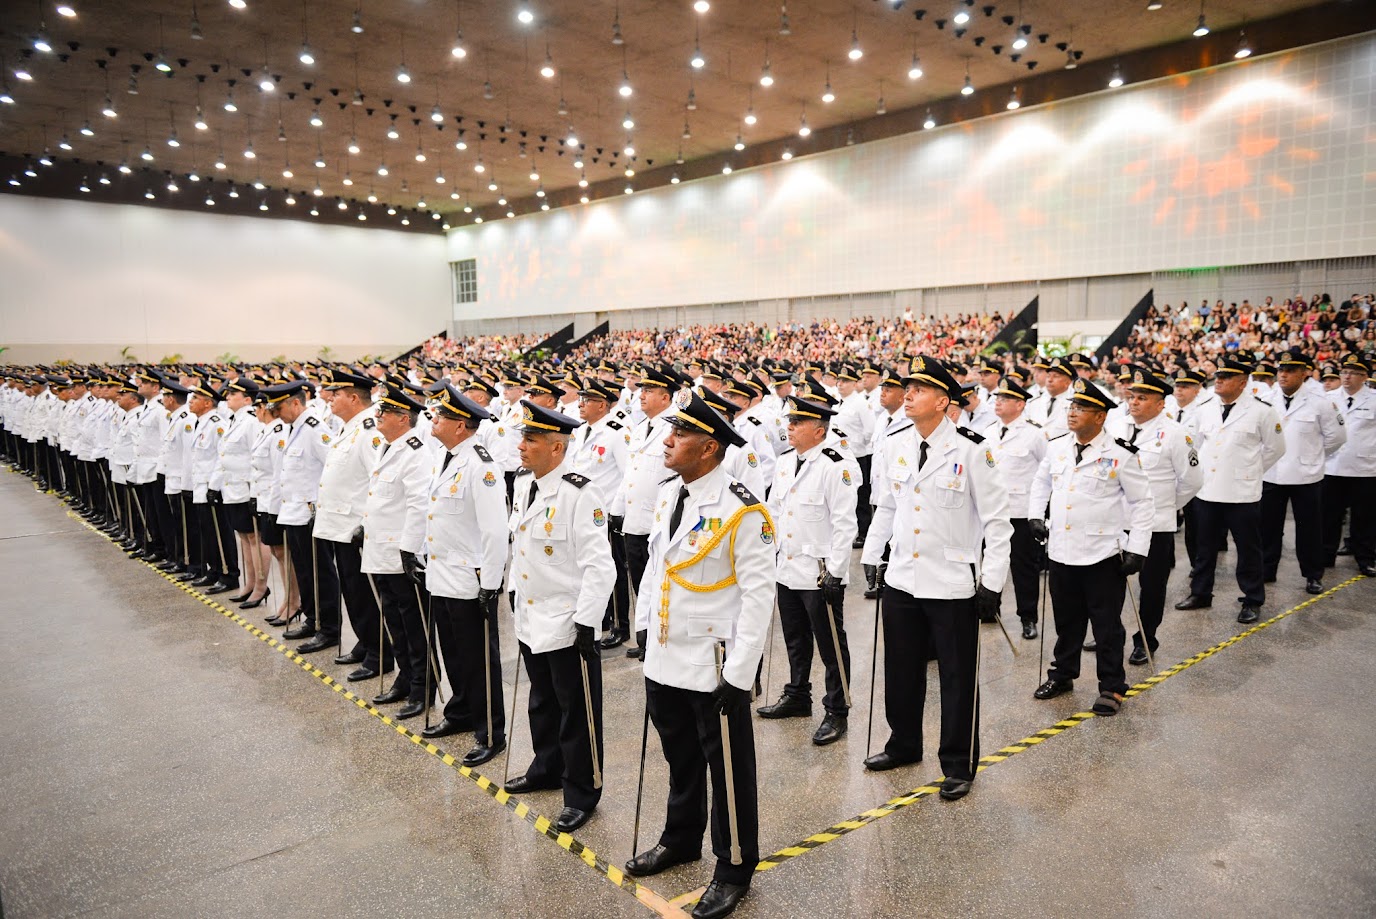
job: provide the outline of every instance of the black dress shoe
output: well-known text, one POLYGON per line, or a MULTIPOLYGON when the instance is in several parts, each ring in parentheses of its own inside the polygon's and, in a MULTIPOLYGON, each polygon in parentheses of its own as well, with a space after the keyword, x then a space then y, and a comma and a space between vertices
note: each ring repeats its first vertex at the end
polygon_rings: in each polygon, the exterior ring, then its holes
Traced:
POLYGON ((612 631, 598 643, 601 650, 610 650, 626 643, 630 639, 628 634, 616 631, 612 631))
POLYGON ((180 582, 190 582, 198 579, 202 576, 191 569, 183 568, 177 572, 175 579, 180 582))
POLYGON ((222 581, 221 580, 220 582, 210 585, 205 592, 208 595, 214 595, 226 593, 236 589, 236 585, 222 581))
POLYGON ((315 626, 311 621, 302 619, 304 620, 299 626, 289 629, 284 633, 283 638, 290 640, 294 640, 304 638, 310 638, 316 634, 315 626))
POLYGON ((380 675, 377 671, 367 667, 361 666, 347 674, 346 679, 349 682, 359 682, 375 678, 380 675))
POLYGON ((1071 691, 1073 687, 1073 681, 1048 679, 1034 691, 1034 698, 1042 700, 1050 699, 1071 691))
POLYGON ((533 780, 523 775, 509 780, 503 787, 508 793, 517 794, 546 790, 553 790, 561 787, 560 779, 533 780))
POLYGON ((1211 597, 1204 597, 1192 594, 1174 605, 1174 609, 1183 611, 1209 608, 1211 605, 1211 597))
POLYGON ((1096 639, 1090 638, 1083 643, 1082 647, 1084 651, 1094 652, 1098 650, 1098 647, 1096 639))
POLYGON ((1323 593, 1324 589, 1320 580, 1315 578, 1309 578, 1306 583, 1306 592, 1311 595, 1318 595, 1323 593))
POLYGON ((791 717, 806 717, 811 715, 811 701, 804 701, 783 695, 778 702, 757 709, 758 714, 762 717, 768 719, 779 719, 791 717))
POLYGON ((1260 617, 1259 609, 1254 606, 1243 605, 1237 618, 1237 623, 1248 624, 1257 622, 1260 617))
POLYGON ((1025 618, 1022 622, 1022 637, 1028 640, 1035 639, 1038 637, 1037 622, 1025 618))
POLYGON ((972 785, 971 780, 948 777, 943 780, 939 795, 941 799, 949 801, 957 800, 964 797, 970 792, 972 785))
POLYGON ((1368 564, 1363 564, 1358 566, 1361 574, 1367 577, 1376 577, 1376 565, 1368 564))
POLYGON ((812 738, 812 742, 819 746, 828 745, 841 739, 847 733, 847 716, 828 713, 823 719, 812 738))
POLYGON ((190 585, 196 587, 208 587, 217 584, 219 580, 217 576, 209 574, 204 574, 189 581, 190 585))
MULTIPOLYGON (((421 731, 422 736, 431 739, 468 732, 472 730, 471 724, 453 720, 445 716, 437 723, 421 731)), ((501 746, 505 747, 505 741, 501 746)))
POLYGON ((719 919, 732 913, 749 889, 748 885, 739 885, 720 880, 714 879, 709 885, 691 914, 694 919, 719 919))
POLYGON ((410 701, 395 713, 395 717, 400 720, 406 720, 421 715, 427 707, 423 701, 410 701))
POLYGON ((331 647, 336 644, 337 639, 327 636, 322 633, 318 633, 295 648, 298 654, 305 654, 314 653, 331 647))
POLYGON ((854 549, 863 549, 865 538, 864 534, 858 536, 853 540, 852 547, 854 549))
POLYGON ((633 659, 644 660, 644 649, 640 647, 630 647, 626 649, 625 654, 626 658, 633 659))
POLYGON ((921 761, 921 757, 908 758, 893 756, 884 750, 864 760, 864 765, 867 770, 879 772, 889 770, 921 761))
POLYGON ((638 877, 652 876, 678 865, 700 860, 702 852, 678 853, 662 845, 657 845, 652 848, 634 857, 624 865, 626 873, 638 877))
POLYGON ((382 705, 395 703, 408 699, 410 691, 408 687, 402 687, 394 685, 372 699, 372 704, 377 705, 382 705))
POLYGON ((554 824, 554 828, 560 833, 571 833, 587 823, 592 815, 592 810, 586 811, 571 807, 564 807, 554 824))
POLYGON ((336 656, 333 661, 335 665, 344 666, 364 663, 365 655, 360 650, 354 649, 344 654, 336 656))
POLYGON ((156 564, 159 569, 166 572, 170 572, 180 567, 179 563, 176 560, 166 559, 156 564))
POLYGON ((1145 665, 1150 661, 1144 647, 1138 646, 1134 646, 1133 650, 1128 658, 1128 663, 1134 665, 1145 665))
POLYGON ((463 765, 474 767, 484 764, 506 749, 506 740, 502 737, 493 745, 475 744, 462 758, 463 765))

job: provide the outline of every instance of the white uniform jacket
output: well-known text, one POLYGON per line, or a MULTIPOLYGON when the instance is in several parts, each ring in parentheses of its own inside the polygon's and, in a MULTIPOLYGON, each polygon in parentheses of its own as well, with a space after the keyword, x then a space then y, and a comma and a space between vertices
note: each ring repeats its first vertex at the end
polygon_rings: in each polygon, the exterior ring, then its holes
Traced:
POLYGON ((1323 480, 1327 461, 1346 443, 1348 434, 1344 421, 1335 404, 1323 394, 1302 386, 1292 397, 1287 409, 1283 393, 1277 388, 1273 405, 1280 416, 1286 451, 1263 475, 1263 482, 1281 485, 1312 484, 1323 480))
POLYGON ((281 454, 277 478, 279 503, 278 512, 278 523, 282 525, 305 525, 311 521, 318 495, 321 476, 333 437, 318 417, 303 412, 276 442, 276 448, 281 454))
POLYGON ((338 434, 318 433, 317 439, 327 438, 328 449, 321 474, 313 534, 317 538, 338 542, 349 542, 362 522, 365 500, 376 455, 385 440, 376 429, 376 409, 370 406, 348 420, 338 434))
POLYGON ((660 485, 670 474, 664 465, 664 440, 668 432, 667 412, 648 419, 632 430, 625 476, 611 503, 611 515, 624 517, 623 532, 629 534, 649 534, 654 520, 655 504, 660 485))
POLYGON ((764 421, 749 411, 738 413, 733 425, 738 434, 747 441, 746 449, 755 454, 762 481, 767 485, 772 482, 776 464, 776 451, 772 439, 764 421))
POLYGON ((861 482, 861 473, 854 459, 830 447, 820 444, 801 454, 802 466, 798 468, 799 453, 792 451, 779 456, 775 478, 767 507, 779 528, 777 536, 776 579, 782 586, 795 590, 815 590, 819 588, 820 563, 824 563, 827 572, 848 583, 852 548, 858 529, 856 514, 857 490, 861 482))
POLYGON ((457 599, 475 599, 479 589, 501 590, 509 546, 504 472, 488 451, 471 437, 455 447, 447 467, 443 469, 448 449, 431 450, 423 489, 425 510, 421 538, 411 542, 404 540, 402 548, 424 557, 427 565, 426 584, 431 594, 457 599))
POLYGON ((1208 426, 1201 425, 1200 432, 1203 442, 1199 452, 1205 482, 1196 497, 1202 500, 1224 503, 1252 503, 1260 500, 1263 475, 1285 452, 1285 441, 1279 417, 1270 405, 1244 392, 1234 403, 1227 420, 1223 420, 1221 406, 1219 413, 1206 419, 1208 426))
POLYGON ((1052 439, 1032 485, 1028 511, 1039 519, 1050 502, 1048 553, 1051 560, 1068 565, 1089 566, 1125 550, 1146 557, 1150 548, 1155 506, 1147 478, 1138 461, 1136 448, 1127 447, 1102 430, 1084 449, 1078 463, 1075 457, 1076 438, 1068 433, 1052 439))
POLYGON ((568 460, 539 480, 528 473, 516 477, 510 527, 513 539, 509 586, 515 593, 514 612, 517 639, 538 654, 572 646, 576 636, 575 623, 599 630, 616 575, 607 534, 607 518, 600 496, 586 477, 570 471, 568 460), (530 495, 532 481, 537 485, 533 501, 530 495))
POLYGON ((876 420, 870 409, 864 393, 858 389, 849 396, 843 399, 836 408, 837 414, 832 421, 834 427, 838 427, 846 432, 851 451, 856 457, 870 455, 871 445, 876 420))
POLYGON ((1203 483, 1203 472, 1194 438, 1163 410, 1156 417, 1139 426, 1129 420, 1125 439, 1136 447, 1139 464, 1147 477, 1154 504, 1153 532, 1174 532, 1177 528, 1176 513, 1197 494, 1203 483))
POLYGON ((218 461, 220 442, 228 430, 228 421, 218 410, 214 409, 206 412, 196 420, 191 449, 191 479, 193 494, 193 504, 206 504, 210 482, 218 461))
POLYGON ((147 484, 156 480, 158 462, 162 444, 169 421, 167 414, 161 406, 147 400, 131 412, 131 423, 136 427, 135 444, 136 457, 130 474, 131 481, 136 484, 147 484))
POLYGON ((1351 397, 1343 388, 1327 393, 1342 416, 1347 433, 1347 441, 1337 452, 1328 458, 1326 471, 1328 475, 1356 477, 1376 477, 1376 390, 1364 387, 1351 397))
POLYGON ((571 469, 590 479, 605 506, 609 508, 627 468, 630 434, 623 424, 609 413, 597 422, 576 429, 570 437, 571 469))
POLYGON ((999 472, 1003 479, 1008 495, 1009 513, 1010 519, 1025 519, 1029 517, 1028 507, 1031 483, 1046 452, 1048 442, 1039 423, 1026 418, 1025 413, 1007 426, 997 420, 982 432, 993 452, 999 472))
MULTIPOLYGON (((363 453, 372 459, 366 494, 361 502, 361 524, 364 530, 364 540, 361 558, 361 572, 373 574, 399 574, 403 572, 400 553, 403 548, 420 556, 420 545, 424 542, 431 464, 434 454, 414 432, 408 432, 395 441, 363 453)), ((495 515, 499 525, 505 508, 502 501, 495 515)), ((364 436, 375 433, 374 429, 360 429, 364 436)))
POLYGON ((688 493, 677 532, 668 532, 682 480, 675 475, 659 492, 642 590, 637 594, 636 630, 648 630, 644 675, 659 684, 708 693, 717 685, 715 645, 726 643, 724 679, 736 688, 751 689, 764 651, 776 594, 774 574, 775 528, 763 504, 719 467, 686 486, 688 493))
POLYGON ((871 470, 871 493, 876 506, 862 555, 862 563, 880 565, 884 546, 891 546, 886 583, 915 597, 938 599, 962 599, 974 596, 977 583, 1000 593, 1008 574, 1012 530, 1005 484, 997 469, 991 445, 980 435, 960 429, 944 418, 930 435, 927 462, 918 470, 921 438, 915 425, 886 438, 883 464, 871 470))
POLYGON ((211 478, 211 488, 220 492, 225 504, 241 504, 250 499, 250 481, 252 477, 252 451, 262 426, 254 414, 251 406, 245 406, 230 415, 226 432, 220 440, 217 466, 211 478))
MULTIPOLYGON (((164 476, 165 495, 179 494, 184 489, 183 476, 184 472, 183 463, 184 444, 192 435, 195 429, 195 417, 184 404, 166 415, 168 419, 159 460, 159 470, 164 476)), ((190 490, 190 480, 185 483, 186 490, 190 490)))

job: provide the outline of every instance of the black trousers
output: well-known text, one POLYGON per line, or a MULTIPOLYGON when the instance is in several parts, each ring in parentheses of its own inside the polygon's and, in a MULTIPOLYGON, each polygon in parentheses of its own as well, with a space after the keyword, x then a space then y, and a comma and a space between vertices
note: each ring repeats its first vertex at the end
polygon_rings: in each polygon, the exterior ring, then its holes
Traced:
MULTIPOLYGON (((451 689, 451 696, 445 707, 445 717, 458 724, 472 726, 477 744, 492 745, 505 739, 505 710, 496 601, 492 601, 485 611, 476 599, 458 599, 434 596, 432 600, 432 612, 438 632, 439 646, 451 689)), ((579 673, 579 691, 581 700, 581 673, 579 673)))
MULTIPOLYGON (((408 701, 423 703, 426 699, 425 664, 428 656, 423 613, 418 600, 415 582, 406 574, 364 574, 365 584, 370 577, 376 586, 381 603, 381 615, 386 624, 386 631, 382 643, 385 666, 379 673, 391 670, 394 655, 399 673, 393 687, 408 691, 408 701)), ((438 674, 432 670, 429 679, 429 697, 432 702, 438 689, 438 674)), ((379 638, 375 631, 371 639, 373 645, 377 645, 379 638)))
POLYGON ((1197 499, 1192 498, 1182 509, 1185 548, 1188 562, 1192 570, 1196 564, 1198 548, 1198 508, 1199 504, 1197 499))
POLYGON ((1123 694, 1128 689, 1124 669, 1125 630, 1121 619, 1127 582, 1121 570, 1121 559, 1114 555, 1099 562, 1088 565, 1065 565, 1052 560, 1049 575, 1049 587, 1057 636, 1049 676, 1053 680, 1072 681, 1079 677, 1082 649, 1087 627, 1092 627, 1097 646, 1096 657, 1099 691, 1123 694))
POLYGON ((335 544, 324 540, 315 540, 312 536, 312 522, 302 524, 281 525, 300 592, 300 607, 307 622, 316 623, 318 632, 330 640, 338 640, 340 633, 340 603, 339 584, 333 557, 335 544), (318 586, 319 608, 315 607, 318 586))
POLYGON ((156 503, 161 498, 160 489, 155 478, 154 482, 132 485, 135 520, 141 546, 148 553, 163 557, 167 555, 162 538, 161 521, 157 512, 156 503))
POLYGON ((211 573, 219 575, 220 579, 237 584, 239 577, 237 544, 224 506, 207 503, 194 506, 201 542, 205 549, 205 567, 211 573))
POLYGON ((607 536, 616 573, 614 585, 603 620, 602 628, 604 632, 617 632, 624 635, 629 635, 631 610, 629 587, 630 581, 624 539, 610 532, 608 527, 607 536))
POLYGON ((868 530, 872 517, 871 494, 871 467, 872 455, 856 457, 861 473, 861 483, 857 493, 857 509, 858 533, 859 538, 863 540, 868 530))
MULTIPOLYGON (((1138 575, 1139 587, 1139 612, 1147 638, 1147 647, 1154 654, 1158 647, 1156 634, 1163 617, 1170 574, 1175 565, 1175 534, 1171 532, 1153 532, 1148 555, 1142 570, 1138 575)), ((1136 631, 1133 636, 1134 648, 1143 647, 1142 631, 1136 631)))
POLYGON ((937 659, 941 698, 941 719, 939 757, 945 776, 972 781, 979 756, 977 729, 972 750, 972 725, 979 723, 975 699, 978 623, 973 598, 941 600, 916 597, 888 586, 881 597, 884 635, 885 713, 891 732, 884 751, 901 759, 919 759, 923 754, 923 712, 927 687, 927 660, 937 659))
POLYGON ((627 569, 631 587, 638 596, 642 588, 641 584, 648 561, 648 534, 624 534, 623 538, 627 569))
POLYGON ((1020 620, 1038 622, 1039 581, 1045 549, 1032 536, 1028 520, 1024 518, 1011 518, 1013 530, 1010 551, 1010 571, 1017 613, 1020 620))
POLYGON ((201 537, 202 533, 198 521, 197 511, 193 501, 193 492, 183 490, 180 494, 181 513, 184 525, 186 544, 186 551, 190 569, 199 574, 205 574, 207 570, 205 551, 206 547, 201 537))
POLYGON ((1376 565, 1376 477, 1327 476, 1323 482, 1322 509, 1322 558, 1326 567, 1334 567, 1342 538, 1344 515, 1350 510, 1350 542, 1355 561, 1360 565, 1376 565))
MULTIPOLYGON (((548 652, 534 653, 523 643, 519 644, 530 681, 528 709, 534 758, 525 775, 536 783, 562 781, 565 806, 587 811, 597 807, 603 789, 595 788, 581 655, 573 646, 548 652)), ((591 697, 599 765, 603 762, 602 679, 600 660, 587 664, 587 691, 591 697)))
POLYGON ((678 853, 691 854, 699 852, 708 822, 707 776, 710 769, 712 791, 711 820, 711 845, 717 861, 713 878, 734 884, 749 885, 759 858, 757 772, 754 740, 749 705, 739 705, 727 712, 726 727, 732 753, 732 773, 736 811, 734 815, 742 863, 731 864, 731 823, 728 814, 721 716, 712 709, 711 694, 663 685, 646 678, 646 704, 669 769, 669 791, 665 826, 658 843, 678 853))
MULTIPOLYGON (((790 680, 783 691, 786 696, 811 704, 812 698, 810 675, 812 667, 814 638, 824 665, 826 693, 823 699, 824 709, 831 714, 846 716, 849 709, 837 661, 836 639, 832 636, 830 616, 821 590, 795 590, 779 584, 778 589, 778 608, 790 666, 790 680)), ((841 660, 848 678, 851 672, 850 658, 842 608, 833 608, 841 653, 841 660)))
POLYGON ((180 509, 180 498, 176 495, 168 495, 165 491, 165 477, 160 474, 150 488, 152 499, 150 508, 145 508, 145 513, 154 513, 158 521, 158 527, 161 537, 162 554, 169 559, 181 563, 184 559, 181 523, 179 515, 180 509))
MULTIPOLYGON (((334 542, 327 540, 319 540, 323 547, 329 546, 329 555, 337 572, 339 588, 356 638, 354 651, 364 653, 363 666, 382 672, 390 671, 393 665, 391 649, 387 648, 385 659, 382 658, 379 640, 382 624, 381 615, 366 576, 361 573, 361 547, 350 542, 334 542)), ((415 603, 413 590, 411 604, 415 603)), ((422 671, 416 670, 417 675, 422 675, 422 671)))
POLYGON ((1324 571, 1322 537, 1322 502, 1323 482, 1299 485, 1280 485, 1264 482, 1261 500, 1261 533, 1264 571, 1267 579, 1275 579, 1281 559, 1287 504, 1294 517, 1296 554, 1302 576, 1308 579, 1321 579, 1324 571))
POLYGON ((1232 535, 1236 550, 1236 576, 1244 604, 1259 607, 1265 602, 1260 502, 1232 504, 1195 499, 1198 534, 1197 554, 1191 572, 1191 594, 1208 599, 1213 595, 1217 557, 1228 534, 1232 535))

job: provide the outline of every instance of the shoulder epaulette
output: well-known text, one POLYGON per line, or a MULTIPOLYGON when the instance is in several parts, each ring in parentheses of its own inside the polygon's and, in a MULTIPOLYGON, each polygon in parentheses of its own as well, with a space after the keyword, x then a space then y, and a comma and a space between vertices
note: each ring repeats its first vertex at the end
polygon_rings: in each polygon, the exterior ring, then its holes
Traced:
POLYGON ((366 429, 371 429, 375 427, 375 420, 372 416, 368 418, 365 418, 362 422, 362 427, 366 429))
POLYGON ((914 425, 909 424, 902 427, 889 432, 886 436, 893 436, 897 434, 905 431, 909 429, 914 425))
POLYGON ((748 420, 754 425, 759 426, 763 423, 760 419, 752 415, 753 416, 748 416, 748 420))
POLYGON ((523 466, 521 466, 514 471, 513 476, 518 477, 524 475, 531 474, 531 470, 523 466))
POLYGON ((832 426, 831 431, 839 438, 845 439, 849 436, 842 430, 832 426))
POLYGON ((587 485, 590 480, 586 477, 577 473, 571 472, 566 474, 561 478, 580 489, 587 485))
POLYGON ((278 433, 282 431, 285 427, 284 423, 279 421, 275 425, 272 430, 274 433, 278 433))
POLYGON ((320 422, 316 417, 312 416, 306 416, 304 420, 307 425, 313 427, 318 426, 320 422))
POLYGON ((1056 435, 1055 437, 1049 438, 1049 442, 1053 442, 1062 438, 1069 436, 1069 431, 1056 435))
POLYGON ((1138 453, 1139 449, 1136 445, 1132 444, 1125 440, 1120 438, 1115 438, 1115 443, 1132 454, 1138 453))
POLYGON ((480 444, 474 444, 474 451, 479 458, 485 462, 492 462, 492 458, 489 452, 480 444))
POLYGON ((217 423, 221 420, 218 414, 212 413, 208 416, 208 421, 212 423, 217 423))
POLYGON ((659 482, 658 485, 662 486, 670 482, 679 477, 678 474, 674 474, 659 482))
POLYGON ((842 462, 842 456, 835 450, 829 447, 825 447, 822 451, 822 454, 834 462, 842 462))
POLYGON ((623 430, 623 425, 613 420, 608 420, 606 424, 607 427, 614 430, 623 430))
POLYGON ((790 453, 794 452, 794 448, 791 447, 778 454, 780 456, 786 455, 790 453))
POLYGON ((730 485, 728 490, 746 505, 754 505, 759 503, 753 494, 742 484, 738 482, 734 482, 730 485))
POLYGON ((412 436, 407 438, 406 444, 414 450, 420 450, 423 446, 423 441, 418 437, 412 436))
POLYGON ((972 430, 959 425, 957 428, 958 433, 965 437, 974 443, 980 444, 986 440, 983 436, 972 430))
POLYGON ((1266 406, 1271 407, 1271 403, 1258 397, 1254 397, 1255 401, 1259 402, 1261 404, 1266 406))
POLYGON ((1036 428, 1041 428, 1042 426, 1041 424, 1031 419, 1025 419, 1028 424, 1036 428))

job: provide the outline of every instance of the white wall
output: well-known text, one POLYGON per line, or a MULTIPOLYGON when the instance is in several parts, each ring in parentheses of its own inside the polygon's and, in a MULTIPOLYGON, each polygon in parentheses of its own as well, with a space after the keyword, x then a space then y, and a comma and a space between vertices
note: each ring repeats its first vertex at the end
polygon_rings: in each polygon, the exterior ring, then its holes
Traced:
POLYGON ((0 199, 0 345, 9 346, 0 361, 115 360, 123 346, 145 361, 180 352, 187 360, 207 359, 229 351, 249 361, 278 354, 311 358, 326 344, 342 358, 403 351, 448 325, 451 294, 442 236, 315 225, 299 221, 204 214, 145 207, 2 195, 0 199))
POLYGON ((1372 182, 1369 137, 1376 133, 1376 36, 1368 35, 915 134, 601 202, 450 231, 449 259, 478 259, 479 302, 455 308, 456 322, 482 318, 750 302, 852 293, 1146 273, 1166 269, 1376 254, 1376 182, 1372 182))

